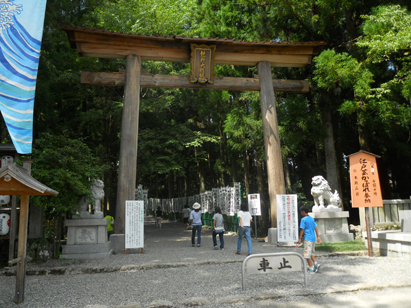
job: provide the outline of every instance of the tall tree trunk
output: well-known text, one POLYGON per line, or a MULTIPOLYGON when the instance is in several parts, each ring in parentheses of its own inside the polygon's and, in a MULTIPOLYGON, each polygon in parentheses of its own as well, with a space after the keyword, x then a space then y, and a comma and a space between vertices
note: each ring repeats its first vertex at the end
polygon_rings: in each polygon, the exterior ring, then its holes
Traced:
POLYGON ((266 156, 266 166, 267 170, 270 205, 271 227, 276 228, 277 226, 277 203, 276 196, 279 194, 285 194, 285 186, 283 165, 281 148, 277 116, 274 91, 272 79, 271 64, 268 62, 260 62, 257 66, 260 79, 260 98, 261 112, 263 123, 264 140, 266 156))
POLYGON ((211 183, 212 187, 215 187, 215 182, 214 171, 214 167, 213 169, 215 162, 213 152, 213 148, 211 142, 208 142, 207 146, 208 152, 208 165, 210 180, 210 185, 211 183))
POLYGON ((219 130, 220 140, 219 144, 220 164, 220 168, 221 186, 224 187, 225 187, 225 171, 224 173, 225 167, 225 163, 224 148, 226 141, 226 139, 223 130, 223 125, 221 120, 221 116, 220 114, 219 126, 219 130))
POLYGON ((267 188, 265 184, 264 177, 263 163, 257 159, 256 163, 257 173, 257 177, 258 193, 260 194, 261 208, 261 215, 258 219, 258 221, 259 229, 264 233, 259 235, 263 236, 267 236, 265 235, 268 234, 269 222, 270 215, 269 214, 269 202, 267 202, 265 191, 267 191, 267 188))
POLYGON ((317 164, 318 166, 322 166, 323 164, 323 158, 322 151, 321 151, 319 142, 316 141, 315 144, 315 148, 317 164))
POLYGON ((173 171, 169 171, 168 176, 168 197, 169 199, 174 198, 174 189, 175 191, 174 184, 174 175, 173 171))
POLYGON ((183 186, 184 188, 183 178, 180 176, 176 179, 177 183, 177 195, 175 196, 179 197, 183 197, 184 196, 183 189, 184 191, 183 186))
POLYGON ((250 168, 249 163, 249 155, 247 151, 244 151, 244 158, 243 156, 244 164, 244 180, 246 192, 246 196, 248 196, 250 194, 249 181, 250 168))
POLYGON ((332 111, 327 111, 323 113, 324 122, 323 123, 326 130, 326 136, 324 139, 325 161, 326 163, 326 174, 327 180, 332 190, 337 190, 342 197, 342 187, 339 178, 339 170, 335 144, 333 125, 332 115, 332 111))
POLYGON ((291 182, 289 166, 286 160, 284 162, 283 160, 283 165, 285 181, 285 187, 288 192, 291 190, 291 182))
MULTIPOLYGON (((322 112, 323 124, 326 131, 326 135, 324 139, 325 164, 326 166, 326 178, 332 190, 332 191, 337 190, 342 198, 342 186, 340 181, 339 172, 339 168, 338 159, 336 153, 336 149, 334 133, 333 124, 333 118, 332 109, 329 107, 331 100, 329 92, 322 91, 320 94, 321 105, 325 107, 322 112)), ((343 203, 342 206, 343 209, 343 203)))
POLYGON ((185 197, 187 197, 191 195, 191 184, 190 169, 188 165, 186 169, 185 186, 185 197))
POLYGON ((235 151, 231 151, 231 172, 232 176, 233 184, 239 182, 238 176, 237 169, 236 153, 235 151))
POLYGON ((206 191, 205 178, 205 172, 204 163, 200 162, 199 164, 200 170, 199 176, 200 182, 200 193, 204 193, 206 191))
POLYGON ((159 189, 158 176, 158 172, 156 172, 155 177, 155 194, 156 198, 159 198, 159 189))
POLYGON ((203 163, 199 161, 197 150, 195 147, 195 155, 197 163, 197 169, 200 186, 200 193, 204 193, 205 191, 205 180, 204 167, 203 163))

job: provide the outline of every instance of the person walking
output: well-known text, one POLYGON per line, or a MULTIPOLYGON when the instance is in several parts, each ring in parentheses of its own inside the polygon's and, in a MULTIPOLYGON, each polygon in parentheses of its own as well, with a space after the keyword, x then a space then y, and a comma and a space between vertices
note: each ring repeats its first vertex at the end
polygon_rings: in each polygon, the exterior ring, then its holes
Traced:
POLYGON ((183 217, 183 222, 185 225, 188 230, 189 228, 189 224, 190 212, 191 212, 188 206, 189 205, 185 205, 182 211, 183 217))
POLYGON ((201 205, 197 202, 193 204, 193 211, 191 211, 190 215, 190 219, 192 226, 192 247, 195 247, 195 241, 196 231, 197 233, 197 238, 198 236, 197 243, 197 247, 201 247, 201 239, 202 221, 201 217, 202 215, 202 211, 200 210, 201 206, 201 205))
POLYGON ((112 234, 114 234, 114 218, 111 216, 110 215, 108 211, 107 210, 105 218, 104 216, 104 219, 108 219, 107 230, 107 240, 109 241, 111 233, 112 234))
POLYGON ((218 233, 219 236, 220 244, 220 250, 224 250, 224 231, 225 233, 224 224, 224 219, 222 214, 221 213, 221 209, 218 207, 215 208, 215 213, 213 217, 213 234, 212 232, 213 239, 214 249, 217 250, 219 249, 217 245, 217 241, 216 237, 218 233))
POLYGON ((318 230, 317 225, 315 221, 312 217, 308 215, 309 209, 305 206, 300 206, 300 212, 302 216, 300 227, 301 229, 298 244, 300 245, 304 235, 304 256, 307 260, 309 267, 310 268, 306 271, 311 274, 315 274, 319 269, 321 265, 317 261, 315 257, 315 244, 318 240, 319 245, 321 243, 321 239, 320 239, 318 230))
POLYGON ((241 254, 242 238, 244 234, 246 238, 248 250, 248 255, 251 255, 252 253, 251 231, 250 227, 252 220, 251 214, 249 213, 247 205, 243 203, 241 206, 241 210, 237 213, 237 216, 239 220, 239 229, 238 234, 237 249, 236 254, 241 254))
POLYGON ((158 229, 161 230, 162 226, 161 227, 162 219, 162 211, 160 206, 159 205, 155 213, 155 222, 158 229))

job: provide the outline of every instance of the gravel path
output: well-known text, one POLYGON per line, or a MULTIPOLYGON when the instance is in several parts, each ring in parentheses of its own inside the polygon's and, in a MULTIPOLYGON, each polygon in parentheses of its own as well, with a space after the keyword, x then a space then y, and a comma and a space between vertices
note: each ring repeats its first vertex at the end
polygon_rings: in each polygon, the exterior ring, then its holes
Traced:
MULTIPOLYGON (((308 287, 303 287, 303 273, 297 272, 280 274, 246 275, 247 290, 242 292, 241 264, 246 256, 246 243, 243 239, 243 255, 235 255, 237 237, 233 234, 225 234, 225 251, 213 250, 210 229, 203 228, 202 247, 191 247, 191 231, 185 230, 182 223, 164 222, 162 231, 156 230, 150 218, 145 227, 145 254, 116 254, 107 259, 93 260, 52 260, 40 265, 29 264, 26 278, 25 299, 22 304, 16 305, 12 302, 15 290, 15 276, 9 276, 7 270, 0 273, 0 307, 28 307, 32 308, 61 307, 85 307, 89 308, 118 307, 184 307, 200 305, 207 308, 226 307, 255 307, 276 301, 294 301, 313 294, 321 296, 335 293, 395 287, 411 286, 411 269, 409 261, 403 259, 383 257, 372 257, 322 254, 317 258, 321 264, 321 271, 314 275, 308 275, 308 287)), ((288 247, 279 247, 253 239, 253 253, 290 252, 294 251, 302 253, 302 248, 288 247)))

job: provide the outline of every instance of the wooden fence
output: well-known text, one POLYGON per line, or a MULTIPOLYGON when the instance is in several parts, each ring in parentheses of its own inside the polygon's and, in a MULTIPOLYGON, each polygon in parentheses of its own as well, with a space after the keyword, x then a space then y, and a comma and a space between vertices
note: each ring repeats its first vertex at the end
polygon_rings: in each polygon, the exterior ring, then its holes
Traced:
MULTIPOLYGON (((409 199, 403 199, 383 200, 384 207, 370 207, 370 222, 371 226, 400 225, 399 216, 399 210, 411 210, 411 198, 409 199)), ((365 231, 365 209, 360 207, 360 216, 361 226, 365 231)))

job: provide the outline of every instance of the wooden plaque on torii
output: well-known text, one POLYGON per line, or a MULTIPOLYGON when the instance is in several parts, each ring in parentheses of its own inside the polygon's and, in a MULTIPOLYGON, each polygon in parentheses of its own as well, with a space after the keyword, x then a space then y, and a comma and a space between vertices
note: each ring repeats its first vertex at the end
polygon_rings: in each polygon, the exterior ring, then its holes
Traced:
POLYGON ((191 60, 190 62, 191 66, 190 83, 198 83, 202 84, 206 83, 213 84, 214 82, 214 62, 216 46, 203 45, 191 44, 191 60))

